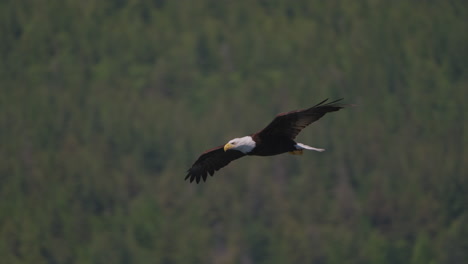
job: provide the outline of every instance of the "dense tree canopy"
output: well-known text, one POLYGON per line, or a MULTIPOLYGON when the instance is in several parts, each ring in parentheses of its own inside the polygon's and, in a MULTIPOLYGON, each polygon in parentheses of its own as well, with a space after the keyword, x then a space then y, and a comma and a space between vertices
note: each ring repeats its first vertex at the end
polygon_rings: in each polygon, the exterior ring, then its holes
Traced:
POLYGON ((466 105, 468 94, 468 4, 464 1, 394 1, 376 0, 354 1, 282 1, 158 0, 20 1, 0 1, 0 200, 0 255, 3 263, 291 263, 465 263, 468 258, 468 195, 466 105), (213 176, 217 179, 198 186, 183 181, 188 167, 205 150, 261 129, 278 113, 311 106, 326 98, 342 98, 359 106, 329 115, 300 133, 300 142, 327 149, 324 153, 308 152, 301 157, 289 155, 241 159, 213 176))

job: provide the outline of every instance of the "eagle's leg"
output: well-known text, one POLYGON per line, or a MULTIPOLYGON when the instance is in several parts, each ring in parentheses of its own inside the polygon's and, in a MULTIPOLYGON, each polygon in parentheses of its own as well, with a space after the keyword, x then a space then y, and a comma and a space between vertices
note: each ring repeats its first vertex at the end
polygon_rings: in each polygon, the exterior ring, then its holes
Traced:
POLYGON ((295 150, 288 152, 288 153, 292 155, 302 155, 303 154, 303 150, 301 149, 297 149, 299 150, 295 150))

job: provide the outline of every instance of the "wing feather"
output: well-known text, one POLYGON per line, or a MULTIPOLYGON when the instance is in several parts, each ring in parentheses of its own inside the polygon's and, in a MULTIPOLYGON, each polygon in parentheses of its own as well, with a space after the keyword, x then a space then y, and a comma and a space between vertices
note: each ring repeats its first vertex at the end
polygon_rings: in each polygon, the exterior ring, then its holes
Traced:
POLYGON ((314 106, 310 108, 288 112, 277 115, 269 125, 259 132, 257 134, 260 138, 266 136, 280 136, 289 138, 293 139, 307 126, 323 117, 326 113, 331 112, 337 111, 346 106, 338 103, 340 101, 344 99, 339 99, 326 104, 324 103, 329 99, 325 99, 325 100, 314 106))
POLYGON ((201 155, 187 172, 188 172, 187 177, 186 175, 185 180, 190 179, 190 182, 196 181, 198 184, 201 180, 206 181, 208 175, 213 176, 215 172, 229 164, 232 161, 245 156, 245 154, 239 151, 233 150, 229 150, 225 152, 222 145, 212 149, 208 150, 201 155))

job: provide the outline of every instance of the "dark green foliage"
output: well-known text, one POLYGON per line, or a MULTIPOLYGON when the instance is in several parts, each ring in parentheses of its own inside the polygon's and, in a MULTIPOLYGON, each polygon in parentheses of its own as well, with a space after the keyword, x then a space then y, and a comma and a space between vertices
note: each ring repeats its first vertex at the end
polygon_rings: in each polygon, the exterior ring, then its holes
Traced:
POLYGON ((1 263, 406 263, 466 263, 468 258, 468 195, 466 108, 468 81, 468 6, 465 1, 211 1, 16 1, 0 1, 0 243, 1 263), (359 106, 331 114, 300 133, 298 141, 328 150, 323 153, 306 152, 302 157, 286 155, 267 158, 251 157, 238 160, 199 186, 182 181, 186 171, 202 151, 263 128, 278 113, 311 106, 326 98, 342 98, 359 106))

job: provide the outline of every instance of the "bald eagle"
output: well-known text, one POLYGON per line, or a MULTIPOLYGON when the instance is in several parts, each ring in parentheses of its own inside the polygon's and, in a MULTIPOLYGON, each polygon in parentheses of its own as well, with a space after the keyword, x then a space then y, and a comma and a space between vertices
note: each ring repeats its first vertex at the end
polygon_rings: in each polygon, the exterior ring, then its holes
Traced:
POLYGON ((202 178, 205 182, 208 174, 213 176, 214 172, 226 166, 232 161, 247 155, 264 156, 269 156, 281 154, 287 152, 294 155, 302 155, 303 150, 311 150, 321 152, 325 149, 316 148, 300 143, 294 141, 295 137, 307 126, 323 117, 326 113, 337 111, 348 105, 339 104, 340 99, 328 103, 324 103, 329 99, 325 100, 310 108, 283 113, 277 115, 270 124, 260 131, 251 135, 233 139, 224 145, 213 148, 206 151, 199 157, 188 171, 185 180, 190 179, 190 182, 196 181, 198 184, 202 178))

